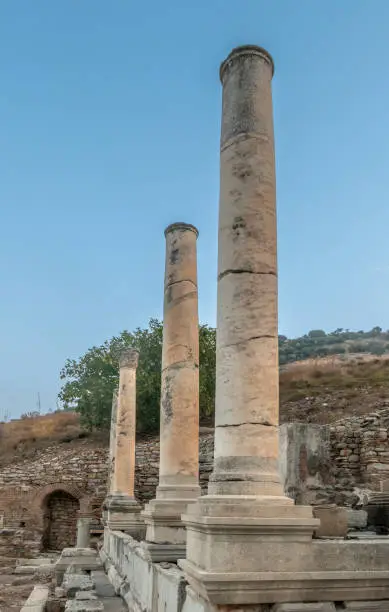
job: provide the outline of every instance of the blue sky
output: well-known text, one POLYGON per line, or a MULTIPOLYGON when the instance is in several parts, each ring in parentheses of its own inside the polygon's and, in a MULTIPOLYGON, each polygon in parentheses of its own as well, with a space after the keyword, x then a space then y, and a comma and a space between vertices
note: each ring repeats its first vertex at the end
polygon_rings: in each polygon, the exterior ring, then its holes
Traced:
POLYGON ((6 409, 13 416, 35 408, 38 390, 44 412, 55 406, 60 370, 66 358, 75 357, 125 328, 131 330, 162 314, 164 227, 174 221, 187 221, 198 227, 200 317, 203 322, 215 324, 219 139, 221 96, 218 66, 234 45, 260 44, 271 52, 277 65, 273 83, 276 137, 280 292, 280 331, 292 337, 313 329, 389 327, 389 230, 388 181, 389 152, 388 1, 355 0, 218 0, 133 2, 129 0, 8 0, 0 3, 0 275, 3 294, 0 303, 0 419, 6 409))

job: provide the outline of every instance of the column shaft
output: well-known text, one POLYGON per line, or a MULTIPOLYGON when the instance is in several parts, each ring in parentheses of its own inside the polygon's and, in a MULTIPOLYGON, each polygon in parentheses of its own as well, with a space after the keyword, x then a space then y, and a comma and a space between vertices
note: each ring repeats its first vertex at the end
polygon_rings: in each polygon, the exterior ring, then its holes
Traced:
POLYGON ((215 465, 209 488, 210 494, 267 494, 278 495, 282 493, 278 473, 278 334, 277 311, 277 267, 275 169, 271 82, 274 66, 267 52, 257 49, 247 49, 230 57, 222 64, 223 101, 221 149, 218 276, 217 344, 216 374, 215 465))
POLYGON ((119 377, 119 388, 117 397, 116 420, 115 416, 115 397, 113 403, 111 427, 115 430, 111 438, 113 449, 111 455, 110 471, 113 463, 113 471, 111 489, 105 504, 107 511, 104 519, 107 526, 113 529, 123 530, 137 537, 142 534, 144 524, 140 519, 140 507, 134 496, 135 472, 136 407, 136 371, 138 363, 138 352, 131 348, 123 351, 119 359, 120 370, 119 377))
MULTIPOLYGON (((114 492, 126 495, 134 498, 135 457, 135 438, 136 416, 136 370, 134 366, 134 357, 122 356, 120 364, 119 390, 118 397, 116 428, 116 447, 114 471, 114 492)), ((136 353, 136 365, 138 357, 136 353)))
POLYGON ((112 405, 111 417, 110 436, 109 459, 108 466, 108 494, 112 493, 114 489, 114 476, 115 466, 116 444, 116 421, 117 417, 118 395, 118 390, 115 390, 113 394, 112 405))
POLYGON ((181 516, 188 504, 196 500, 201 492, 198 482, 199 408, 199 347, 196 243, 198 232, 193 226, 177 222, 166 229, 166 254, 164 296, 164 317, 162 363, 160 426, 160 470, 156 498, 149 503, 142 514, 147 526, 145 545, 155 561, 175 561, 185 554, 186 532, 181 520, 181 516))
POLYGON ((164 315, 160 422, 160 474, 157 498, 193 497, 191 488, 198 486, 198 440, 199 406, 199 365, 198 360, 199 348, 196 241, 197 232, 193 227, 175 223, 166 230, 166 253, 164 299, 164 315))

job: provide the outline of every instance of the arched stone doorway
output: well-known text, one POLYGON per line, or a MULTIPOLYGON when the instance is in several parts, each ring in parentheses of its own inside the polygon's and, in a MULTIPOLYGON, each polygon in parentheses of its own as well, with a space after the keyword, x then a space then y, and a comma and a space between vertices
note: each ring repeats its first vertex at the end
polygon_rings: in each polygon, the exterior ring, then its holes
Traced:
POLYGON ((68 492, 60 489, 58 489, 48 494, 44 501, 43 508, 43 531, 42 544, 43 550, 61 550, 66 547, 73 547, 76 543, 77 520, 78 512, 80 507, 79 500, 68 492))

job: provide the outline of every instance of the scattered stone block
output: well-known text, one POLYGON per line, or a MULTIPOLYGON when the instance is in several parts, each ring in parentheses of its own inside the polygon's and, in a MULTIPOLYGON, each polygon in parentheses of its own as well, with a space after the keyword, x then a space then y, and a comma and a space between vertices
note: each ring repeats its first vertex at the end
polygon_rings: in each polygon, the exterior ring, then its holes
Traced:
POLYGON ((53 563, 53 559, 52 559, 45 557, 38 557, 40 558, 22 559, 17 559, 16 564, 17 568, 19 566, 45 566, 53 563))
POLYGON ((284 603, 275 605, 272 612, 336 612, 334 603, 330 602, 317 602, 315 603, 284 603))
POLYGON ((62 586, 68 598, 74 598, 78 591, 90 591, 94 590, 94 583, 92 579, 84 572, 78 572, 77 569, 72 566, 65 574, 62 586))
POLYGON ((28 565, 19 565, 15 568, 14 573, 14 574, 18 575, 33 574, 36 570, 36 565, 35 567, 28 565))
POLYGON ((324 505, 322 506, 317 506, 313 507, 313 513, 314 517, 320 519, 320 526, 314 530, 316 537, 344 537, 347 535, 348 523, 347 513, 345 508, 334 506, 336 505, 324 505))
POLYGON ((102 562, 96 550, 87 548, 88 549, 80 548, 65 548, 55 566, 55 570, 57 577, 57 586, 61 584, 65 572, 71 565, 81 571, 87 570, 89 571, 103 569, 102 562))
POLYGON ((58 598, 62 598, 66 596, 65 590, 61 587, 56 587, 55 590, 55 597, 58 598))
POLYGON ((44 612, 45 610, 49 594, 49 588, 45 586, 34 586, 34 587, 29 597, 26 601, 20 612, 44 612))
POLYGON ((69 600, 66 604, 65 608, 65 612, 104 612, 104 606, 102 602, 97 600, 95 601, 81 601, 73 599, 74 600, 69 600))
POLYGON ((389 612, 389 600, 377 600, 375 601, 366 601, 344 602, 344 609, 348 612, 389 612))
POLYGON ((89 601, 96 600, 98 599, 95 591, 80 591, 76 593, 75 598, 76 600, 89 601))
POLYGON ((367 526, 367 520, 368 516, 366 510, 358 510, 350 508, 345 509, 347 516, 347 523, 349 529, 365 529, 367 526))

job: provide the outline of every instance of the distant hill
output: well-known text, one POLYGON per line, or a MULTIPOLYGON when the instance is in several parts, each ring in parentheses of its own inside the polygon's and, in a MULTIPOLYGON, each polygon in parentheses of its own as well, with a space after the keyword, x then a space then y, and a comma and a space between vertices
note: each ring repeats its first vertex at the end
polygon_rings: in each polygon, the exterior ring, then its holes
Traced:
POLYGON ((389 331, 384 331, 378 326, 369 331, 365 332, 361 331, 354 332, 347 329, 339 328, 333 332, 327 333, 322 330, 312 330, 307 334, 301 337, 293 339, 289 339, 285 336, 279 335, 279 361, 281 366, 292 362, 332 355, 347 355, 364 353, 379 356, 386 354, 389 356, 389 331))

